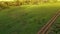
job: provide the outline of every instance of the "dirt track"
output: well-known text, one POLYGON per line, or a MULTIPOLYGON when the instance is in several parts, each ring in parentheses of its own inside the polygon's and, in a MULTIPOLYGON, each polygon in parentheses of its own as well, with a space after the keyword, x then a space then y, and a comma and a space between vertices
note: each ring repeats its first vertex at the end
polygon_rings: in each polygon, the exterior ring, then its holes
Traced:
POLYGON ((56 20, 60 14, 60 11, 57 11, 55 15, 44 25, 41 29, 42 30, 39 30, 37 34, 46 34, 47 31, 48 33, 48 30, 53 24, 56 20))

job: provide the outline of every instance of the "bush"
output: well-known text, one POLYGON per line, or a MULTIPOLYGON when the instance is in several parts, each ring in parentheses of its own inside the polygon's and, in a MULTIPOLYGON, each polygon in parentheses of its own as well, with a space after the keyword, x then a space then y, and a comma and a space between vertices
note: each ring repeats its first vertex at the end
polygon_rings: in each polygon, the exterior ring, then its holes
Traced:
POLYGON ((0 3, 0 9, 10 8, 5 4, 5 3, 0 3))

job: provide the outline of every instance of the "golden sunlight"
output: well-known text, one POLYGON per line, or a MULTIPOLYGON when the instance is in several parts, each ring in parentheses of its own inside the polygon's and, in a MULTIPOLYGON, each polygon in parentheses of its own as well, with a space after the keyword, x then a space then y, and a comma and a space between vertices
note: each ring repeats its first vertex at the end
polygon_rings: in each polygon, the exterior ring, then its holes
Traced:
POLYGON ((59 1, 60 1, 60 0, 57 0, 59 1))
POLYGON ((15 1, 13 0, 0 0, 1 1, 15 1))

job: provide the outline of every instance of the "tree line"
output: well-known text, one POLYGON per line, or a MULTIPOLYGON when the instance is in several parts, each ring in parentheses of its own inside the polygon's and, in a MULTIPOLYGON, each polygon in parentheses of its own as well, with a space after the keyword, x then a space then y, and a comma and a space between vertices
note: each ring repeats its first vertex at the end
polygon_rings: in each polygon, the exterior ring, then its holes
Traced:
POLYGON ((31 4, 33 5, 34 4, 44 3, 53 2, 57 2, 57 0, 26 0, 24 1, 16 0, 14 1, 10 2, 12 1, 8 2, 4 1, 0 1, 0 8, 3 8, 11 6, 17 6, 26 5, 29 4, 27 5, 31 4))

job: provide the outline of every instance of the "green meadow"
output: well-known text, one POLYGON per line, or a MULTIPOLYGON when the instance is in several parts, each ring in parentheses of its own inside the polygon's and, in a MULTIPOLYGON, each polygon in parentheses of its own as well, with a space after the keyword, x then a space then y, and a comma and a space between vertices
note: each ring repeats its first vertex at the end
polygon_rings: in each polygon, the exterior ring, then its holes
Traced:
MULTIPOLYGON (((57 3, 54 4, 50 3, 52 4, 48 4, 34 5, 25 5, 18 7, 13 7, 5 9, 2 10, 1 8, 0 12, 0 34, 37 34, 38 31, 47 23, 56 12, 60 9, 60 5, 57 3)), ((60 23, 60 18, 56 20, 58 21, 55 23, 60 23)))

